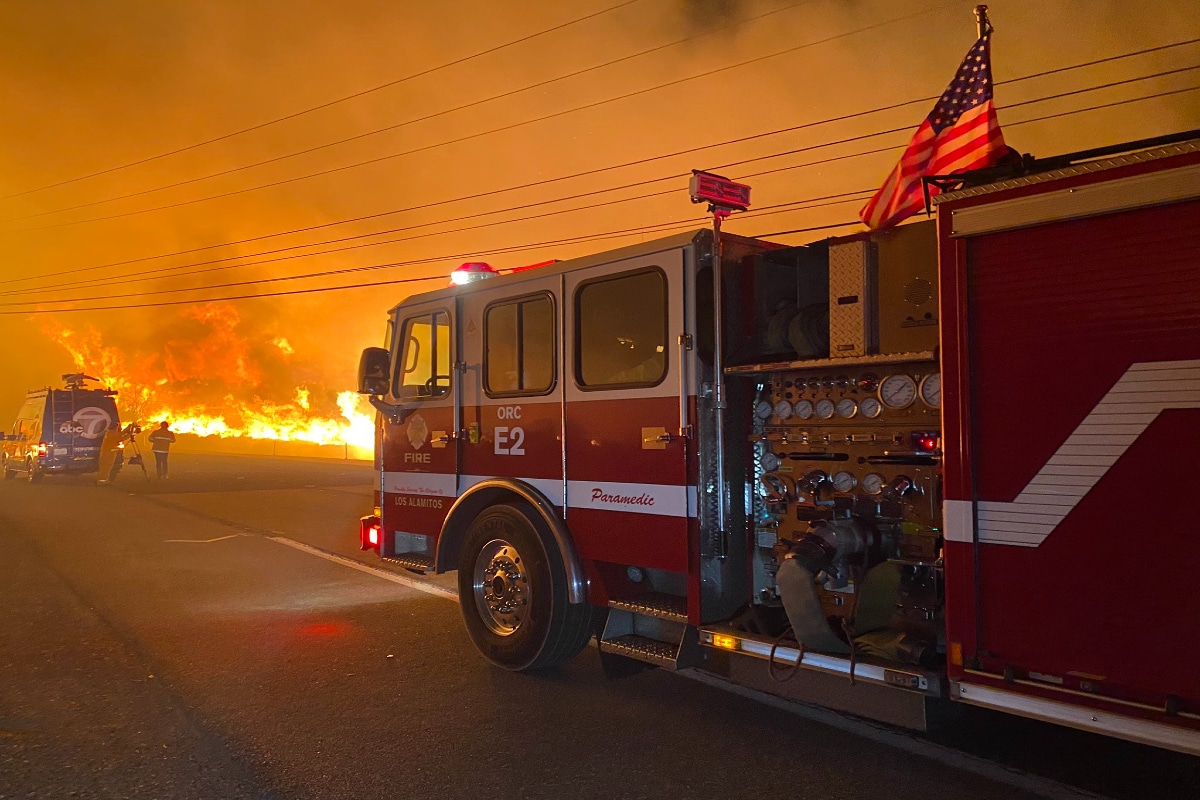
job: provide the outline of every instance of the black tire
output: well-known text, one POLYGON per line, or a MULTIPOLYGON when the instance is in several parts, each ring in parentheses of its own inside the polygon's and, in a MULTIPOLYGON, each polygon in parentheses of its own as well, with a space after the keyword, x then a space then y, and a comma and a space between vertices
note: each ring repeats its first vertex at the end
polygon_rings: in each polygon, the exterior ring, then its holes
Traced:
POLYGON ((492 663, 513 671, 531 671, 560 665, 577 655, 591 638, 593 609, 589 604, 569 604, 563 561, 553 538, 531 504, 520 501, 488 507, 474 519, 464 539, 458 574, 460 604, 468 633, 479 652, 492 663))
POLYGON ((5 458, 3 462, 3 480, 11 480, 15 478, 16 474, 16 470, 10 466, 9 459, 5 458))
POLYGON ((28 473, 27 477, 30 483, 35 483, 40 482, 43 477, 43 473, 37 469, 35 464, 31 461, 27 462, 28 473))

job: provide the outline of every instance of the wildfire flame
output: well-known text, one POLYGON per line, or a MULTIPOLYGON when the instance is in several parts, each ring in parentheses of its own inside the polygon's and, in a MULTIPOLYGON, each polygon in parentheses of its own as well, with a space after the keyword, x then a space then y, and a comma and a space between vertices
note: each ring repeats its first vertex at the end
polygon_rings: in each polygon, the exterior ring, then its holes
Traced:
POLYGON ((375 439, 374 409, 353 391, 336 392, 308 383, 287 387, 290 397, 281 400, 263 396, 262 386, 276 384, 279 373, 289 374, 296 347, 283 336, 265 340, 273 354, 260 353, 240 328, 240 318, 231 306, 210 304, 187 309, 178 328, 186 332, 145 346, 120 348, 108 345, 94 327, 72 329, 55 322, 47 323, 44 332, 69 353, 77 370, 99 377, 104 385, 118 391, 117 401, 123 420, 149 425, 167 419, 175 432, 209 437, 308 442, 323 445, 343 445, 359 457, 370 457, 375 439))

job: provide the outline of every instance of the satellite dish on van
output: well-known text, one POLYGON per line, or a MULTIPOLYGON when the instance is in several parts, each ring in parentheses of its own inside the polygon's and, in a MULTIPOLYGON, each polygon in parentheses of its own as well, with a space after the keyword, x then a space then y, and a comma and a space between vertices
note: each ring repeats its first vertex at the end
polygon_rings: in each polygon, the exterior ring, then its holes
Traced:
POLYGON ((85 381, 99 381, 99 378, 87 375, 83 373, 69 373, 61 376, 68 389, 83 389, 85 381))

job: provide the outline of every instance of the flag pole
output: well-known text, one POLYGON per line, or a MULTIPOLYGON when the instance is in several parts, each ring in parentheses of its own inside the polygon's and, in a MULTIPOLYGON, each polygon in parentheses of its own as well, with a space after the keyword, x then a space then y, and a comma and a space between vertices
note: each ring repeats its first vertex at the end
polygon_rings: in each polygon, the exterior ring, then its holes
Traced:
POLYGON ((974 12, 977 22, 977 38, 981 38, 988 33, 990 33, 993 29, 987 14, 988 9, 988 5, 978 5, 974 7, 974 12))

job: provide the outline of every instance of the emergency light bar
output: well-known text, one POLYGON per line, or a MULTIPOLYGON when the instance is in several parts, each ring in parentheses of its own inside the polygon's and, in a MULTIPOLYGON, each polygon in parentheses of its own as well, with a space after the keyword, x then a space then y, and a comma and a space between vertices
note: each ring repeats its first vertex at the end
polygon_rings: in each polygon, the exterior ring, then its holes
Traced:
POLYGON ((451 286, 463 285, 496 276, 500 273, 485 262, 466 262, 451 272, 451 286))
POLYGON ((722 176, 694 169, 689 185, 689 191, 693 203, 707 202, 724 209, 743 211, 750 207, 750 186, 732 181, 722 176))

